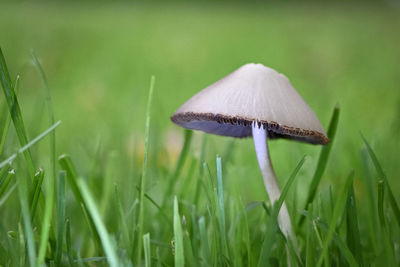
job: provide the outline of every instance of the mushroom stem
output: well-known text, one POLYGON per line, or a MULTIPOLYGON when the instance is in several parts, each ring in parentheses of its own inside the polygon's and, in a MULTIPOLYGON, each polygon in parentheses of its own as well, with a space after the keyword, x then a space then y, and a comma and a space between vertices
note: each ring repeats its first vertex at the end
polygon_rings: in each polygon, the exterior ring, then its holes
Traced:
MULTIPOLYGON (((256 122, 252 122, 252 133, 255 146, 255 149, 259 165, 263 178, 264 184, 272 205, 277 201, 278 201, 281 193, 270 161, 267 143, 267 130, 263 126, 259 127, 256 122)), ((278 222, 280 229, 287 239, 289 236, 295 247, 297 243, 294 235, 293 230, 291 223, 289 214, 285 203, 283 203, 278 216, 278 222)))

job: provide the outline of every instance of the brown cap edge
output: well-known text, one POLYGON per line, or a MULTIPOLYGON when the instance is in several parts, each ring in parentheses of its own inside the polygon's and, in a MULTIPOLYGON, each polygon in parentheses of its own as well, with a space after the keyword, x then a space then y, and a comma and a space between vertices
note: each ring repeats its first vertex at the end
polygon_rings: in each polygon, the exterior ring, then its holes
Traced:
MULTIPOLYGON (((283 125, 273 121, 269 121, 257 120, 247 118, 230 116, 220 114, 206 113, 200 113, 187 112, 175 114, 171 117, 171 121, 179 125, 180 123, 185 122, 189 122, 194 120, 207 121, 215 121, 219 123, 228 123, 234 125, 240 125, 247 126, 251 127, 253 121, 257 121, 259 127, 263 127, 265 129, 283 137, 294 137, 296 140, 296 137, 307 137, 312 139, 314 144, 320 144, 325 145, 330 142, 329 138, 324 134, 320 132, 312 130, 307 130, 299 128, 283 125)), ((310 142, 303 140, 298 140, 301 141, 310 142)))

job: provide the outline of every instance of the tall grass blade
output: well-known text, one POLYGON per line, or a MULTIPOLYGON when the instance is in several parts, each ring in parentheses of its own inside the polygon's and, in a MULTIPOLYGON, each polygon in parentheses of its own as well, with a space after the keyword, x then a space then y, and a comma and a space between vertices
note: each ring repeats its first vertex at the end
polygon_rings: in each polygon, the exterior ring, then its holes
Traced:
MULTIPOLYGON (((15 171, 13 169, 9 171, 5 177, 4 180, 1 180, 0 187, 0 199, 2 198, 8 186, 11 181, 12 177, 15 175, 15 171)), ((9 168, 3 168, 6 170, 9 168)))
POLYGON ((182 227, 179 213, 178 202, 178 201, 175 195, 174 202, 174 220, 173 218, 174 224, 174 262, 176 267, 183 267, 184 265, 184 253, 183 238, 182 227))
POLYGON ((307 225, 306 247, 306 259, 305 266, 308 267, 314 267, 316 263, 316 257, 315 253, 316 249, 315 239, 313 235, 313 226, 312 221, 313 211, 313 207, 312 203, 310 203, 307 210, 308 212, 306 219, 307 225))
MULTIPOLYGON (((216 159, 217 170, 218 190, 218 198, 219 218, 219 222, 221 241, 223 253, 226 253, 228 248, 227 249, 226 234, 225 211, 224 204, 223 185, 222 176, 222 172, 221 159, 218 155, 216 159)), ((225 254, 226 257, 228 257, 228 254, 225 254)))
POLYGON ((63 154, 58 159, 61 166, 63 170, 65 170, 67 174, 67 179, 70 186, 76 199, 79 203, 83 203, 83 198, 80 191, 79 191, 77 183, 78 175, 76 171, 76 169, 71 159, 68 155, 63 154))
POLYGON ((64 171, 60 171, 59 174, 58 179, 57 202, 57 224, 58 228, 57 231, 56 250, 56 254, 55 265, 59 267, 62 259, 63 242, 64 232, 65 222, 64 224, 65 218, 65 186, 66 172, 64 171))
POLYGON ((384 192, 385 194, 384 180, 379 180, 378 183, 378 215, 381 226, 384 228, 386 227, 385 223, 384 210, 384 192))
POLYGON ((199 220, 198 222, 199 226, 200 237, 201 249, 203 257, 203 259, 207 265, 211 265, 211 254, 208 240, 205 223, 205 219, 202 215, 199 220))
POLYGON ((121 233, 122 233, 122 239, 125 249, 130 252, 131 250, 131 245, 130 236, 126 220, 125 212, 124 211, 121 200, 119 194, 118 187, 115 183, 114 189, 115 187, 115 195, 116 201, 119 217, 121 233))
POLYGON ((338 197, 340 198, 336 201, 336 202, 331 220, 329 226, 329 227, 324 243, 323 242, 322 252, 317 263, 317 266, 321 266, 325 258, 321 255, 323 255, 327 252, 331 241, 334 235, 336 227, 338 223, 341 216, 342 216, 346 201, 349 188, 353 180, 354 174, 353 170, 347 178, 343 187, 338 197))
MULTIPOLYGON (((53 125, 38 136, 24 146, 20 148, 17 152, 13 154, 8 158, 2 162, 0 164, 0 169, 7 165, 8 164, 12 163, 15 158, 20 154, 25 152, 26 151, 32 146, 42 139, 47 135, 58 127, 61 123, 61 121, 58 121, 53 125)), ((32 174, 32 178, 34 175, 35 174, 32 174)))
POLYGON ((70 231, 70 221, 67 219, 65 223, 65 227, 66 243, 67 252, 68 260, 69 265, 73 267, 75 266, 75 263, 72 254, 71 236, 70 231))
MULTIPOLYGON (((147 199, 152 203, 154 207, 156 207, 159 212, 168 224, 172 225, 170 221, 171 218, 165 213, 163 209, 151 196, 146 193, 145 192, 144 197, 147 199)), ((140 195, 140 188, 137 186, 136 188, 140 195)))
MULTIPOLYGON (((313 200, 315 196, 317 189, 322 177, 326 167, 329 157, 330 153, 335 137, 339 119, 340 111, 339 105, 337 104, 334 109, 330 122, 327 134, 330 140, 329 144, 322 147, 319 157, 317 165, 310 187, 306 202, 304 206, 305 210, 313 200)), ((304 221, 305 217, 301 215, 298 225, 301 226, 304 221)))
POLYGON ((50 178, 46 179, 46 194, 44 211, 42 227, 42 230, 40 238, 40 243, 38 257, 38 265, 42 265, 44 263, 46 252, 49 237, 51 224, 51 220, 53 215, 54 197, 54 179, 50 178))
POLYGON ((138 259, 137 265, 140 265, 142 256, 142 242, 141 237, 143 236, 144 220, 144 199, 145 189, 147 177, 147 170, 149 143, 150 126, 151 110, 151 105, 154 85, 155 81, 155 77, 152 75, 151 79, 148 99, 146 116, 145 133, 144 155, 142 169, 142 176, 140 182, 139 210, 138 221, 138 234, 137 243, 138 241, 137 248, 137 261, 138 259))
POLYGON ((111 267, 115 267, 119 266, 119 261, 115 249, 115 247, 109 235, 105 226, 102 221, 97 207, 96 206, 95 201, 90 192, 84 180, 80 178, 77 181, 78 188, 83 198, 84 204, 96 228, 100 238, 104 251, 107 256, 108 263, 111 267))
POLYGON ((197 266, 197 262, 195 259, 193 252, 192 244, 191 240, 187 226, 187 224, 185 216, 183 216, 182 219, 182 223, 183 243, 185 255, 186 263, 187 266, 193 266, 193 267, 197 266))
POLYGON ((148 233, 144 235, 143 236, 143 243, 145 258, 145 267, 151 267, 151 258, 150 241, 150 234, 148 233))
MULTIPOLYGON (((28 140, 27 135, 24 124, 20 107, 14 90, 6 63, 6 62, 2 51, 0 47, 0 83, 2 84, 3 90, 9 109, 14 126, 21 146, 25 146, 28 144, 28 140)), ((32 178, 33 178, 35 172, 35 168, 29 148, 23 151, 27 164, 29 172, 32 178)))
POLYGON ((44 177, 44 171, 42 168, 38 168, 40 169, 35 173, 33 187, 33 192, 31 192, 31 205, 30 212, 31 210, 31 215, 32 221, 35 217, 37 206, 42 189, 41 190, 44 177))
MULTIPOLYGON (((332 239, 336 244, 339 248, 342 254, 347 261, 347 262, 351 267, 355 267, 359 266, 351 251, 347 246, 342 240, 339 235, 336 231, 334 231, 332 237, 332 239)), ((330 231, 330 227, 327 222, 323 220, 319 217, 314 217, 313 215, 313 221, 312 221, 316 235, 318 239, 320 246, 321 247, 325 246, 324 245, 322 241, 321 236, 318 230, 319 229, 321 229, 324 233, 328 233, 330 231)), ((329 259, 328 254, 328 252, 325 253, 321 255, 327 260, 329 259)), ((328 262, 327 266, 330 266, 328 262)))
POLYGON ((360 266, 364 266, 362 254, 363 254, 363 249, 361 244, 360 231, 358 225, 358 221, 356 201, 353 184, 351 184, 348 193, 346 207, 346 213, 347 239, 347 243, 349 248, 354 255, 357 261, 360 266))
POLYGON ((15 183, 10 189, 7 193, 5 193, 3 197, 0 197, 0 207, 4 205, 4 204, 10 196, 13 193, 17 186, 17 183, 15 183))
POLYGON ((20 203, 23 223, 27 249, 28 254, 29 264, 32 267, 36 266, 36 249, 33 231, 27 198, 28 194, 27 189, 27 182, 24 176, 17 176, 18 184, 19 201, 20 203))
MULTIPOLYGON (((26 245, 24 231, 22 225, 21 227, 21 223, 18 223, 18 228, 19 248, 18 246, 19 266, 21 267, 25 267, 26 265, 26 245)), ((15 262, 17 262, 16 260, 15 262)))
POLYGON ((391 207, 392 209, 398 224, 400 227, 400 210, 392 191, 387 179, 386 175, 383 170, 374 152, 364 136, 361 133, 361 136, 366 146, 371 159, 375 167, 378 174, 379 178, 383 179, 386 186, 387 193, 391 207))
MULTIPOLYGON (((2 155, 4 148, 5 143, 11 122, 11 116, 9 112, 8 111, 7 115, 3 129, 2 135, 0 141, 0 156, 2 155)), ((19 85, 19 81, 20 77, 18 74, 14 83, 14 89, 16 96, 17 94, 18 89, 19 85)))
MULTIPOLYGON (((84 214, 87 215, 88 211, 86 206, 83 200, 83 197, 80 190, 79 190, 77 182, 78 180, 78 175, 74 165, 71 159, 68 155, 63 154, 59 158, 59 162, 61 166, 62 169, 66 171, 67 176, 67 180, 71 188, 75 198, 78 203, 82 208, 84 214)), ((93 221, 90 216, 87 217, 90 228, 90 229, 94 235, 95 239, 95 244, 97 245, 101 243, 100 238, 99 233, 98 233, 93 221)))

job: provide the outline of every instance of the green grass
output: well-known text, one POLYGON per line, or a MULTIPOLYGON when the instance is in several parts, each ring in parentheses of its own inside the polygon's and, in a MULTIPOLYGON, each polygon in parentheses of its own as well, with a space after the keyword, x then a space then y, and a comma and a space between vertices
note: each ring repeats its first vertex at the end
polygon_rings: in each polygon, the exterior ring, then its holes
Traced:
POLYGON ((400 143, 400 76, 398 71, 400 10, 392 6, 370 4, 308 4, 304 6, 272 3, 230 4, 217 3, 163 4, 121 3, 117 4, 27 3, 2 3, 0 10, 0 80, 1 84, 0 105, 0 266, 289 266, 335 266, 396 266, 400 264, 398 245, 400 241, 400 181, 398 174, 400 143), (247 62, 261 62, 286 74, 320 119, 332 142, 323 148, 280 139, 269 143, 272 161, 282 192, 281 200, 271 207, 263 185, 251 139, 236 140, 179 129, 168 118, 187 99, 199 90, 247 62), (282 201, 288 206, 298 244, 294 244, 279 231, 276 219, 282 201))

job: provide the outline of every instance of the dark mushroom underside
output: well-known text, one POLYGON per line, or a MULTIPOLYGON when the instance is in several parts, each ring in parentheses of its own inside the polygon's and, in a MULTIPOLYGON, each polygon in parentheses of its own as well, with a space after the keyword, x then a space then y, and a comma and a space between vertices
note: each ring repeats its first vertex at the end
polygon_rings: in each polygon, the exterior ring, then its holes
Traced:
MULTIPOLYGON (((224 136, 228 136, 240 138, 243 138, 252 136, 252 123, 254 120, 250 119, 226 116, 224 115, 208 113, 179 113, 172 115, 171 120, 176 124, 187 129, 200 130, 209 133, 224 136)), ((267 128, 268 137, 273 139, 278 138, 284 138, 314 144, 329 144, 329 139, 324 134, 316 131, 297 128, 281 125, 275 122, 261 121, 257 120, 259 127, 267 128)))

